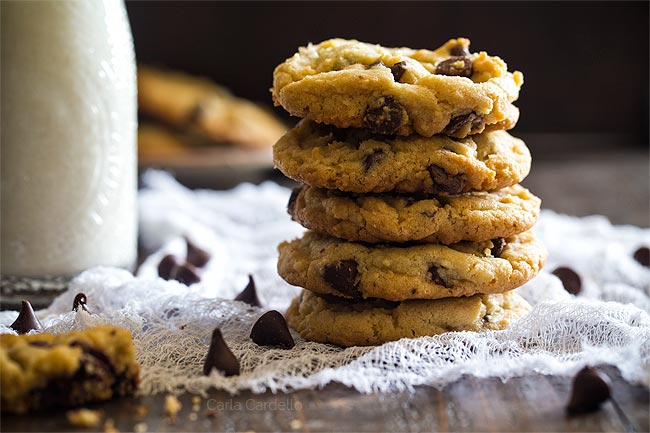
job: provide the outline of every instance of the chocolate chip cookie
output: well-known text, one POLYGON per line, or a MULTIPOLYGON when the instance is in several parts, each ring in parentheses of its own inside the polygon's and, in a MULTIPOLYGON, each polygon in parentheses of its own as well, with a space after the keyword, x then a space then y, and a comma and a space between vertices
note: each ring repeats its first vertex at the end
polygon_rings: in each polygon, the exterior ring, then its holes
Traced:
POLYGON ((283 106, 292 115, 343 128, 352 127, 363 128, 382 134, 410 135, 414 133, 428 137, 438 133, 461 138, 488 130, 506 130, 512 128, 518 119, 519 110, 511 103, 517 99, 524 78, 520 71, 510 73, 504 60, 484 52, 469 53, 469 39, 459 38, 450 40, 436 50, 401 48, 387 48, 354 40, 333 39, 299 48, 298 52, 274 70, 272 94, 275 104, 283 106))
POLYGON ((410 338, 435 335, 450 331, 482 331, 503 329, 512 321, 526 314, 530 309, 528 303, 514 292, 466 297, 431 300, 413 300, 398 302, 379 300, 352 301, 330 296, 317 295, 304 290, 298 297, 294 299, 286 314, 287 322, 304 338, 311 341, 336 344, 343 347, 376 345, 405 338, 410 338))
POLYGON ((3 376, 0 382, 2 411, 22 413, 35 409, 41 409, 57 406, 76 406, 95 401, 101 401, 133 393, 137 387, 139 380, 139 367, 135 359, 135 351, 130 332, 125 329, 112 326, 99 326, 85 330, 56 335, 44 333, 18 336, 6 334, 0 336, 0 370, 3 376))
POLYGON ((138 70, 138 102, 140 113, 177 128, 196 133, 208 138, 215 143, 227 145, 235 145, 252 148, 269 147, 286 131, 285 127, 272 113, 252 102, 232 95, 229 91, 206 79, 175 72, 139 65, 138 70))
POLYGON ((302 238, 279 244, 278 271, 281 277, 290 284, 308 289, 312 292, 356 299, 365 298, 379 298, 394 301, 413 299, 433 299, 505 292, 520 286, 535 276, 545 261, 546 251, 540 242, 528 231, 514 236, 479 242, 461 242, 447 246, 439 244, 368 244, 349 242, 308 230, 302 238))
POLYGON ((401 193, 458 194, 473 191, 495 190, 519 183, 530 172, 531 156, 524 142, 503 131, 490 132, 459 139, 444 136, 424 137, 413 135, 407 137, 378 135, 359 129, 339 129, 304 119, 277 142, 273 148, 275 164, 285 175, 302 183, 317 187, 359 193, 395 191, 401 193))
POLYGON ((374 242, 418 242, 452 244, 463 240, 484 241, 501 237, 505 238, 530 229, 538 218, 541 200, 519 185, 492 192, 478 192, 449 196, 408 196, 390 193, 378 194, 354 194, 316 188, 303 185, 293 191, 287 210, 294 220, 308 228, 351 241, 374 242))

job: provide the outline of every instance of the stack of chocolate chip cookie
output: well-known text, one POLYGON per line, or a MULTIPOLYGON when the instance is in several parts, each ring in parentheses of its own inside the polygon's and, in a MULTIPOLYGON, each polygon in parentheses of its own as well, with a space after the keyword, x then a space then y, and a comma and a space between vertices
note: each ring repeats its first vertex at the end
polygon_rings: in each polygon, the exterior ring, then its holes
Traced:
POLYGON ((434 51, 384 47, 355 41, 336 39, 305 47, 275 69, 272 93, 275 103, 303 119, 274 145, 274 162, 284 174, 304 184, 293 192, 287 209, 294 219, 309 229, 302 238, 280 244, 278 272, 288 283, 306 288, 287 310, 288 323, 306 339, 345 346, 378 344, 402 338, 437 334, 447 331, 500 329, 529 310, 528 304, 512 291, 536 275, 545 260, 545 250, 529 231, 537 219, 541 201, 518 183, 529 173, 531 157, 525 143, 504 131, 514 126, 520 113, 513 104, 524 79, 520 72, 509 73, 503 60, 484 53, 470 53, 468 39, 452 39, 434 51))

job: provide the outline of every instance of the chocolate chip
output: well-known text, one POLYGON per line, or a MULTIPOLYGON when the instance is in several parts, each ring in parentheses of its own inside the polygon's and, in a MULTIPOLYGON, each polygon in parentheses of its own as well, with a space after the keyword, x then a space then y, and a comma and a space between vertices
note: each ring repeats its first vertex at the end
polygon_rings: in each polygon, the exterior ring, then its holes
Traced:
POLYGON ((216 369, 224 373, 225 376, 240 375, 240 367, 239 362, 227 345, 223 337, 219 328, 215 328, 212 335, 210 344, 203 368, 203 375, 209 376, 212 369, 216 369))
POLYGON ((451 56, 466 56, 470 54, 468 47, 463 46, 465 45, 459 44, 458 44, 453 46, 449 47, 448 51, 451 56))
POLYGON ((194 125, 200 122, 201 118, 205 115, 206 110, 203 102, 199 102, 189 111, 185 119, 185 125, 190 126, 194 125))
POLYGON ((633 256, 635 260, 641 264, 646 267, 650 267, 650 248, 646 247, 640 247, 635 251, 633 256))
POLYGON ((452 57, 439 63, 436 68, 436 74, 448 76, 452 76, 471 77, 473 70, 472 61, 469 57, 465 56, 459 56, 455 57, 452 57))
POLYGON ((169 280, 171 276, 172 271, 178 264, 175 257, 172 255, 167 255, 159 262, 158 269, 158 275, 165 280, 169 280))
POLYGON ((367 68, 369 69, 373 68, 377 66, 384 65, 383 61, 380 59, 381 60, 376 60, 376 61, 368 65, 367 68))
POLYGON ((30 341, 29 344, 30 346, 46 348, 51 347, 49 343, 45 341, 40 341, 40 340, 38 341, 30 341))
POLYGON ((448 173, 441 167, 434 164, 429 166, 429 171, 432 179, 434 192, 438 193, 442 192, 450 194, 458 194, 465 191, 464 190, 466 186, 465 176, 461 173, 454 175, 448 173))
POLYGON ((452 136, 464 136, 478 132, 483 130, 486 122, 482 116, 474 112, 469 113, 453 117, 443 131, 444 134, 452 136))
POLYGON ((87 303, 87 296, 84 292, 79 292, 75 297, 73 301, 72 311, 77 311, 77 310, 80 306, 84 311, 89 312, 86 305, 87 303))
POLYGON ((243 302, 255 307, 263 307, 257 295, 256 288, 252 275, 249 275, 249 281, 247 285, 241 293, 235 297, 235 300, 243 302))
POLYGON ((183 263, 185 264, 175 266, 171 272, 170 279, 178 281, 184 284, 189 286, 193 284, 198 283, 201 279, 199 275, 197 274, 196 269, 192 264, 188 263, 183 263))
POLYGON ((581 278, 576 272, 571 269, 567 267, 560 267, 551 272, 560 279, 566 291, 574 295, 580 294, 581 289, 581 278))
POLYGON ((326 264, 323 269, 323 278, 334 290, 353 297, 360 297, 360 294, 357 288, 358 264, 355 260, 342 260, 326 264))
POLYGON ((395 81, 399 82, 401 78, 406 71, 407 69, 406 65, 407 65, 405 61, 400 61, 391 66, 389 66, 395 81))
POLYGON ((431 281, 435 283, 444 287, 449 288, 448 284, 442 277, 439 272, 440 268, 439 266, 435 264, 431 264, 429 267, 428 272, 430 276, 431 281))
POLYGON ((186 261, 196 267, 200 268, 206 265, 209 261, 211 257, 209 253, 202 249, 198 247, 187 238, 186 237, 187 252, 187 256, 186 261))
POLYGON ((374 149, 373 152, 365 156, 363 160, 363 167, 366 172, 385 157, 385 153, 383 149, 374 149))
POLYGON ((294 347, 295 343, 289 329, 286 321, 282 314, 275 310, 271 310, 263 314, 255 323, 251 331, 250 337, 258 346, 278 346, 284 349, 290 349, 294 347))
POLYGON ((505 239, 501 237, 492 240, 493 246, 491 249, 491 252, 492 256, 497 258, 500 257, 506 245, 505 239))
POLYGON ((405 113, 404 108, 391 96, 385 96, 379 98, 372 104, 368 106, 363 119, 365 126, 375 132, 383 134, 393 134, 398 130, 402 123, 405 113))
POLYGON ((600 374, 596 369, 589 367, 585 367, 577 373, 573 380, 572 390, 570 399, 566 409, 569 414, 575 414, 592 412, 598 410, 601 404, 611 397, 611 392, 608 378, 600 374))
POLYGON ((33 330, 42 331, 43 327, 39 320, 36 316, 33 309, 31 304, 27 301, 23 300, 21 305, 21 309, 17 318, 10 326, 14 330, 19 334, 25 334, 33 330))
POLYGON ((297 187, 292 190, 287 206, 287 212, 291 215, 293 216, 295 210, 295 206, 298 196, 300 193, 302 189, 302 187, 297 187))

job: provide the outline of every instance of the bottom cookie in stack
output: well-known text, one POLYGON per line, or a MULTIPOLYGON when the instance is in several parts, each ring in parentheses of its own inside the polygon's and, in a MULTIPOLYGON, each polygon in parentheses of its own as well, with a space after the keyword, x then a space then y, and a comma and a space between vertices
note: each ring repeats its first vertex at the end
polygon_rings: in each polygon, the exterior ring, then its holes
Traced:
POLYGON ((468 297, 446 298, 431 300, 408 300, 401 302, 393 302, 379 299, 351 300, 328 295, 318 295, 304 289, 299 296, 294 299, 286 314, 289 325, 300 333, 303 338, 312 341, 335 344, 343 347, 377 345, 407 337, 411 338, 434 335, 450 331, 480 331, 504 329, 512 321, 526 314, 530 309, 529 303, 512 291, 501 294, 477 295, 468 297))

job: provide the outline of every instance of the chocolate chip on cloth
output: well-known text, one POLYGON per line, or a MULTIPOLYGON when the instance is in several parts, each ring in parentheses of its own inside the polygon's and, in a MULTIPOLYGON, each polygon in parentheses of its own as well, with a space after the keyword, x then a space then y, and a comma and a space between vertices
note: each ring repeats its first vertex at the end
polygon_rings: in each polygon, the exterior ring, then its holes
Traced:
POLYGON ((650 267, 650 248, 646 247, 640 247, 634 252, 633 256, 636 261, 642 265, 646 267, 650 267))
POLYGON ((196 283, 200 282, 201 279, 197 272, 195 267, 189 263, 183 263, 185 264, 175 266, 171 272, 170 279, 178 281, 181 283, 189 286, 196 283))
POLYGON ((599 409, 601 404, 608 400, 611 396, 611 391, 608 378, 602 374, 596 369, 591 367, 585 367, 577 373, 573 380, 570 400, 567 405, 567 412, 571 415, 593 412, 599 409))
POLYGON ((570 268, 566 267, 558 267, 551 273, 560 279, 566 291, 574 295, 578 295, 582 289, 582 282, 580 277, 575 271, 570 268))
POLYGON ((166 255, 160 261, 157 269, 159 277, 166 280, 170 280, 173 269, 178 265, 176 258, 172 255, 166 255))
POLYGON ((87 307, 87 296, 84 292, 79 292, 75 297, 73 301, 72 311, 77 311, 80 306, 84 311, 89 312, 88 308, 87 307))
POLYGON ((207 355, 204 362, 203 370, 203 374, 208 376, 214 368, 220 371, 226 376, 240 375, 240 366, 239 362, 226 343, 219 328, 215 328, 212 334, 211 340, 207 355))
POLYGON ((265 313, 257 319, 250 333, 250 337, 257 345, 264 346, 276 346, 286 349, 294 348, 295 343, 288 327, 287 323, 283 315, 274 309, 265 313))
POLYGON ((187 247, 187 256, 186 261, 196 267, 201 268, 207 264, 211 258, 209 253, 202 249, 197 246, 193 243, 187 238, 185 238, 187 247))
POLYGON ((257 294, 255 283, 252 275, 249 275, 249 281, 247 285, 242 292, 235 297, 235 300, 248 304, 254 307, 262 307, 262 305, 257 294))
POLYGON ((26 334, 31 331, 37 331, 39 332, 43 330, 43 326, 37 317, 30 302, 23 300, 21 304, 21 308, 18 316, 14 322, 9 326, 19 334, 26 334))

